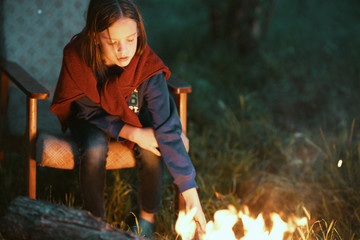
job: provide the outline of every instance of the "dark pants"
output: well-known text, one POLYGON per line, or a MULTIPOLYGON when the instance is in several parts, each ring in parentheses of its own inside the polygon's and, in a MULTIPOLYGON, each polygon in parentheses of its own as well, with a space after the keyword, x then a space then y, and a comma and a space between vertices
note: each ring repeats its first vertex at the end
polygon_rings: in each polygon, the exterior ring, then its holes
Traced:
MULTIPOLYGON (((94 125, 82 120, 73 120, 70 126, 71 133, 79 148, 80 152, 79 180, 80 184, 80 189, 83 199, 85 209, 89 211, 95 216, 105 219, 105 210, 104 197, 106 170, 106 162, 109 138, 105 133, 94 125)), ((135 145, 134 151, 137 162, 138 172, 138 177, 139 189, 138 198, 140 209, 153 214, 159 210, 161 203, 161 197, 163 173, 163 164, 161 159, 152 153, 135 145)))

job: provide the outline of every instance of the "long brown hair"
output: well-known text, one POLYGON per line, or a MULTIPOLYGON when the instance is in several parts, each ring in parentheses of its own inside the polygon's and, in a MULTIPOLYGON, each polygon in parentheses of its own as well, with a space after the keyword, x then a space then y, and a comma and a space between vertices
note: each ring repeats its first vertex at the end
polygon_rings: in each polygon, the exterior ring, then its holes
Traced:
POLYGON ((132 19, 137 23, 138 31, 138 38, 136 55, 141 55, 146 47, 147 40, 143 22, 138 9, 134 3, 130 0, 90 0, 87 13, 86 24, 84 28, 80 34, 82 38, 81 51, 81 55, 83 60, 92 70, 100 81, 106 80, 106 66, 104 61, 102 58, 102 52, 100 42, 99 33, 107 29, 121 17, 126 17, 132 19))

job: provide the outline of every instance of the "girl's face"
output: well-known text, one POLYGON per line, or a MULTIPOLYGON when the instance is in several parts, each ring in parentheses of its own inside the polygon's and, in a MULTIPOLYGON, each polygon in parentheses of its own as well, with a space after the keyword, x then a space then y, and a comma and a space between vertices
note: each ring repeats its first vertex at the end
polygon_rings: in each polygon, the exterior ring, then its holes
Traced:
POLYGON ((120 67, 126 67, 134 56, 136 52, 137 48, 137 36, 138 38, 137 23, 133 20, 127 17, 123 17, 119 19, 106 30, 100 32, 100 40, 102 48, 103 54, 103 58, 107 66, 116 65, 120 67))

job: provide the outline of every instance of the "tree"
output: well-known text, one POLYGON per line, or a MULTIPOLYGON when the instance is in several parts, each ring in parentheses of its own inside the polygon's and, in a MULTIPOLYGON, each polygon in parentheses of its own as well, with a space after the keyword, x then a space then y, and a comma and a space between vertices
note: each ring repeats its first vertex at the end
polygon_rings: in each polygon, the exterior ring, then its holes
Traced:
POLYGON ((254 49, 266 35, 274 9, 275 4, 275 0, 227 0, 223 1, 213 0, 203 0, 208 9, 208 14, 210 22, 210 29, 213 42, 214 41, 227 41, 231 47, 240 52, 248 52, 254 49))

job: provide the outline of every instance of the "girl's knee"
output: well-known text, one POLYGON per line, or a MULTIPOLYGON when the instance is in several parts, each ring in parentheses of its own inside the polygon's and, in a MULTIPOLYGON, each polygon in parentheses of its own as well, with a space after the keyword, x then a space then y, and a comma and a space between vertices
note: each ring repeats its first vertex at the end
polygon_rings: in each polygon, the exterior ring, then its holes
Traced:
POLYGON ((106 160, 108 151, 108 147, 107 144, 91 142, 93 143, 86 146, 86 147, 81 150, 80 160, 82 165, 86 164, 89 168, 96 167, 105 167, 106 165, 106 160))
POLYGON ((162 159, 153 153, 149 151, 138 147, 136 150, 136 156, 139 167, 143 168, 152 169, 158 169, 162 168, 162 159))

